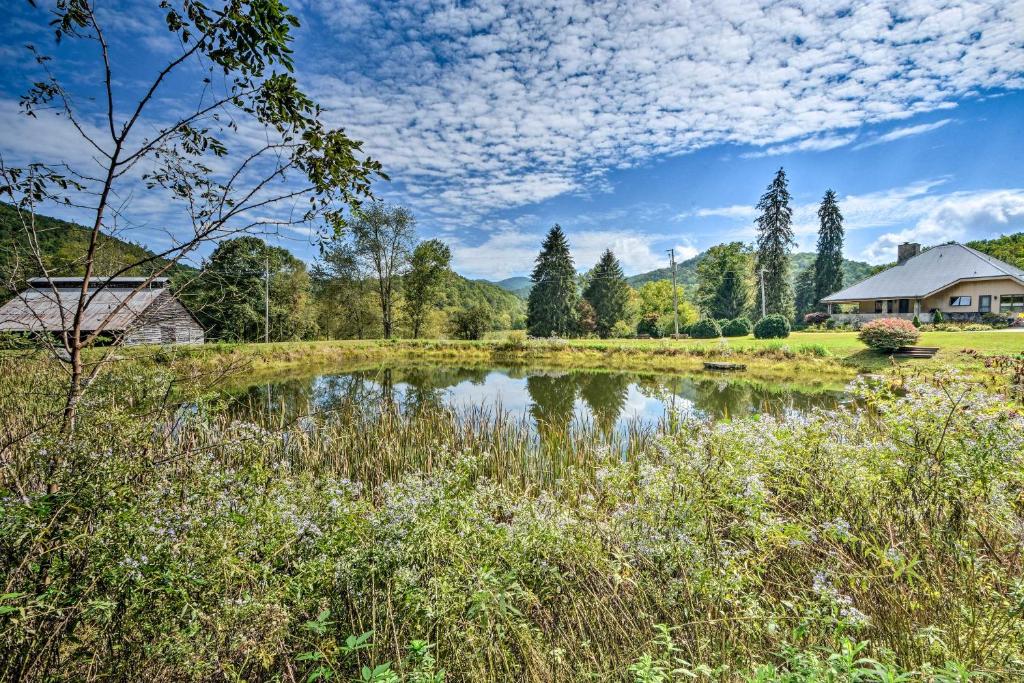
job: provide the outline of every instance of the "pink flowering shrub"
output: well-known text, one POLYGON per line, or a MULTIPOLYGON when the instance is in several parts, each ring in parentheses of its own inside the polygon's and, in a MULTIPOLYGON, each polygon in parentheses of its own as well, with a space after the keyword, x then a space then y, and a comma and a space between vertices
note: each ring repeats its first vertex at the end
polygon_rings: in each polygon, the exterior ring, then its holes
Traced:
POLYGON ((894 351, 901 347, 915 344, 921 335, 911 321, 893 318, 882 318, 865 323, 861 328, 858 338, 864 343, 871 348, 883 351, 894 351))

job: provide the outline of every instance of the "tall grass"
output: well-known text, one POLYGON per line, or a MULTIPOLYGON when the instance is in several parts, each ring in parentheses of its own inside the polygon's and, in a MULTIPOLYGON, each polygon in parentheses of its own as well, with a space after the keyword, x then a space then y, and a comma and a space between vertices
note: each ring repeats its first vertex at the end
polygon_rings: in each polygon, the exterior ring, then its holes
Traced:
POLYGON ((955 376, 906 381, 897 393, 883 384, 858 387, 870 411, 823 411, 783 421, 762 417, 715 424, 680 417, 632 440, 623 460, 617 443, 588 423, 575 424, 554 447, 577 457, 559 465, 521 421, 486 410, 460 421, 444 411, 419 416, 345 408, 320 422, 269 428, 228 420, 213 402, 199 401, 185 409, 165 403, 167 378, 112 373, 91 397, 74 440, 62 439, 45 416, 60 384, 48 370, 0 367, 0 412, 4 427, 23 437, 6 446, 0 488, 0 678, 7 680, 370 680, 383 681, 966 680, 972 676, 1017 681, 1024 673, 1024 589, 1021 552, 1024 529, 1024 419, 1019 404, 955 376))

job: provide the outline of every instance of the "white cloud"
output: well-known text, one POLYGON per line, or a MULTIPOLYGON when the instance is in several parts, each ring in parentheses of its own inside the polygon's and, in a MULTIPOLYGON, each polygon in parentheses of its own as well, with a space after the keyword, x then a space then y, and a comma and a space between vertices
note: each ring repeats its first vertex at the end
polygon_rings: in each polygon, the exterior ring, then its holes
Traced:
MULTIPOLYGON (((723 142, 764 146, 765 154, 830 148, 855 142, 850 130, 953 106, 954 101, 988 89, 1024 87, 1024 53, 1017 38, 1024 30, 1018 3, 929 0, 897 5, 883 0, 849 3, 798 0, 789 3, 745 2, 722 3, 522 0, 498 4, 454 3, 449 0, 398 0, 370 9, 348 0, 317 0, 311 3, 337 31, 334 42, 348 47, 360 67, 335 76, 336 64, 325 64, 310 85, 338 119, 397 178, 416 187, 403 198, 419 210, 467 227, 490 210, 525 205, 565 193, 592 190, 609 169, 631 167, 658 156, 680 154, 723 142)), ((918 134, 895 130, 888 136, 918 134)))
MULTIPOLYGON (((507 227, 491 232, 479 244, 468 244, 460 239, 448 240, 453 254, 453 269, 469 277, 497 280, 529 272, 540 249, 544 234, 528 233, 507 227)), ((592 267, 606 249, 611 249, 619 260, 627 276, 668 266, 668 253, 654 247, 661 236, 638 233, 630 230, 604 229, 599 230, 573 230, 568 235, 571 251, 577 270, 584 271, 592 267)), ((691 245, 683 244, 675 247, 677 260, 684 260, 700 252, 691 245)))
POLYGON ((744 158, 758 158, 809 151, 825 151, 848 145, 856 139, 856 134, 815 136, 807 138, 791 143, 773 146, 759 152, 747 153, 740 155, 744 158))
POLYGON ((854 151, 877 145, 933 131, 943 127, 953 121, 952 119, 943 119, 935 122, 898 128, 860 144, 854 147, 854 151))

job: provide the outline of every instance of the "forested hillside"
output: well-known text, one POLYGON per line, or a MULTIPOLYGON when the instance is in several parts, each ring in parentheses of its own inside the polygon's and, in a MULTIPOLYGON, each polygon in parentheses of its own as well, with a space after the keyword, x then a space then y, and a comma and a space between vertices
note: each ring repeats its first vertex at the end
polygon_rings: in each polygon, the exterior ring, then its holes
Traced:
MULTIPOLYGON (((684 286, 695 286, 697 282, 697 267, 706 254, 702 253, 692 258, 677 263, 677 281, 684 286)), ((844 259, 843 263, 844 283, 848 285, 859 281, 869 276, 872 272, 872 265, 863 262, 844 259)), ((630 285, 637 288, 648 282, 671 278, 671 268, 667 267, 632 276, 627 279, 630 285)), ((815 254, 811 252, 800 252, 791 255, 791 274, 794 279, 798 273, 811 265, 815 259, 815 254)))
MULTIPOLYGON (((49 216, 35 215, 35 232, 43 262, 50 274, 68 276, 84 274, 81 260, 87 249, 89 231, 82 226, 49 216)), ((0 294, 5 297, 11 293, 6 290, 7 282, 43 275, 31 253, 29 235, 17 210, 8 204, 0 203, 0 294)), ((125 265, 139 261, 153 255, 145 247, 104 234, 98 242, 96 275, 109 275, 116 272, 125 265)), ((161 259, 145 267, 131 270, 125 275, 140 275, 147 274, 167 263, 161 259)), ((187 268, 178 265, 173 271, 179 272, 187 268)))
POLYGON ((997 238, 968 242, 966 245, 1024 270, 1024 231, 1012 234, 1001 236, 997 238))

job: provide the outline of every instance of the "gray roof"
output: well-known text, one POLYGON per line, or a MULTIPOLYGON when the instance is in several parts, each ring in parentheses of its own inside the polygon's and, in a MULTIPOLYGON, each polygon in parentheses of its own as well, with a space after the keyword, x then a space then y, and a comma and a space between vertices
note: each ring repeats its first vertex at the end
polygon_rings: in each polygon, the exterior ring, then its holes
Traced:
POLYGON ((960 281, 1011 277, 1024 284, 1024 271, 962 244, 951 243, 934 247, 900 264, 881 272, 822 299, 822 303, 901 298, 921 298, 942 290, 960 281))
MULTIPOLYGON (((96 289, 102 286, 135 288, 143 285, 150 278, 143 276, 123 276, 115 277, 91 276, 89 283, 90 289, 96 289)), ((30 287, 39 288, 48 288, 55 287, 62 288, 81 287, 83 277, 42 277, 30 278, 27 282, 30 287)), ((165 287, 169 279, 166 277, 156 277, 151 280, 148 287, 153 288, 165 287)))
MULTIPOLYGON (((30 288, 0 307, 0 331, 63 331, 71 328, 80 295, 80 288, 30 288)), ((90 291, 91 300, 84 311, 82 330, 94 331, 118 305, 127 300, 127 304, 102 328, 112 332, 126 330, 135 325, 140 315, 162 295, 172 296, 167 289, 144 289, 132 295, 133 289, 111 287, 98 292, 90 291)))

